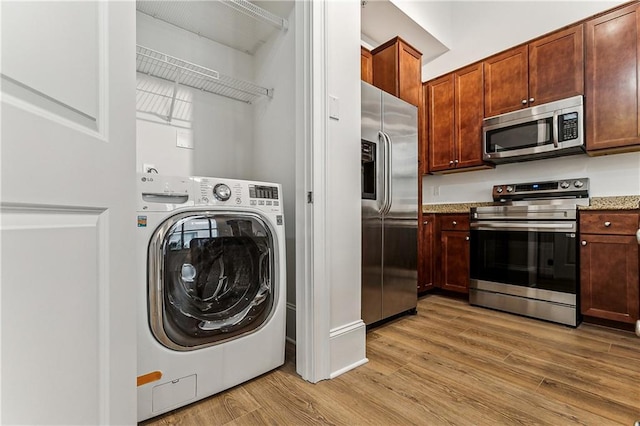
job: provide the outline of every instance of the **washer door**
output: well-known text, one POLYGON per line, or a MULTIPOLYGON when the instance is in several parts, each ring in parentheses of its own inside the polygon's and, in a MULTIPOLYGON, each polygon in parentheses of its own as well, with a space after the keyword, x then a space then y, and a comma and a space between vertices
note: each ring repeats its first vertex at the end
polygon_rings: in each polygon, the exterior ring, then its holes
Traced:
POLYGON ((149 320, 152 331, 157 340, 166 347, 177 350, 192 350, 216 344, 254 331, 269 319, 277 296, 277 264, 274 235, 267 222, 257 215, 252 213, 208 212, 200 214, 192 212, 171 217, 158 228, 152 237, 149 248, 149 320))

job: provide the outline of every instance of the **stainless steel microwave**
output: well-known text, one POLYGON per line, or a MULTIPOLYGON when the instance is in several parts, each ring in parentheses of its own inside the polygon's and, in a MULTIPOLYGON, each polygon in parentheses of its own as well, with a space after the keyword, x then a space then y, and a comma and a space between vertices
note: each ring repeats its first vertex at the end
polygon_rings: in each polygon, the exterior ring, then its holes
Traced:
POLYGON ((483 123, 483 159, 496 164, 575 154, 584 152, 584 118, 583 95, 573 97, 485 119, 483 123))

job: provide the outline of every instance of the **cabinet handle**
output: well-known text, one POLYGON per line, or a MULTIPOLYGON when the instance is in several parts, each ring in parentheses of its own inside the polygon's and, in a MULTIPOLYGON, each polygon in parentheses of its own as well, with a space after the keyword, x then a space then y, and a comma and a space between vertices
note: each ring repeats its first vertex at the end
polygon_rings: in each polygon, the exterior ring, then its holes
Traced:
POLYGON ((605 227, 609 227, 611 226, 611 222, 607 221, 605 223, 604 221, 604 225, 605 227))
POLYGON ((532 96, 529 100, 530 103, 533 103, 535 100, 532 96))
POLYGON ((430 222, 427 221, 423 221, 423 225, 426 225, 430 222))
POLYGON ((526 105, 527 104, 527 100, 525 99, 524 99, 521 101, 523 105, 526 105))
POLYGON ((457 222, 456 221, 452 221, 452 225, 455 226, 457 225, 457 222))
POLYGON ((456 165, 460 162, 457 160, 458 159, 454 160, 454 164, 456 164, 456 165))
POLYGON ((467 241, 469 241, 470 237, 468 236, 466 236, 465 239, 467 241))
POLYGON ((640 245, 640 229, 638 229, 636 233, 636 236, 638 244, 640 245))
POLYGON ((587 241, 586 240, 582 240, 581 244, 582 246, 586 246, 587 245, 587 241))
POLYGON ((452 159, 449 163, 449 165, 453 165, 454 163, 454 162, 452 159))

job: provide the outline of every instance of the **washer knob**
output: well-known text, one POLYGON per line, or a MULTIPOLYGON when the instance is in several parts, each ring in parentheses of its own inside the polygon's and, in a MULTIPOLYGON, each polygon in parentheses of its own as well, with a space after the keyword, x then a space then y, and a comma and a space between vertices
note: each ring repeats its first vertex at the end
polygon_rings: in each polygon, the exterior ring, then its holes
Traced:
POLYGON ((501 186, 497 186, 499 187, 496 187, 496 191, 497 193, 501 193, 503 192, 503 188, 501 186))
POLYGON ((231 191, 229 187, 225 184, 221 183, 222 184, 217 184, 213 189, 213 193, 214 197, 220 201, 226 201, 230 198, 231 194, 231 191))
POLYGON ((578 180, 577 179, 574 183, 574 185, 576 188, 580 188, 584 186, 584 183, 582 181, 578 180))
POLYGON ((566 181, 562 181, 560 184, 560 187, 564 189, 565 189, 569 188, 570 184, 570 183, 566 181))
POLYGON ((507 193, 508 191, 509 193, 514 191, 514 190, 513 186, 507 186, 506 189, 507 193))

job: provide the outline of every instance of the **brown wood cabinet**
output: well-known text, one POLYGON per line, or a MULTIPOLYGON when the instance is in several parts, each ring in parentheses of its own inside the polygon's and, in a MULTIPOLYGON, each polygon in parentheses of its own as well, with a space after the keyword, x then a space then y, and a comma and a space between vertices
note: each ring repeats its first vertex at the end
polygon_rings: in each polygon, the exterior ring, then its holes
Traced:
POLYGON ((427 106, 428 92, 428 83, 422 83, 422 97, 423 101, 419 110, 420 115, 419 122, 418 156, 419 174, 421 176, 429 173, 429 147, 428 149, 429 131, 428 126, 429 120, 428 113, 429 115, 429 110, 427 106))
POLYGON ((367 49, 361 45, 361 80, 366 82, 373 85, 373 61, 371 52, 367 49))
POLYGON ((422 54, 406 42, 399 37, 395 37, 371 51, 373 59, 373 85, 406 101, 419 107, 422 99, 421 92, 422 83, 421 80, 421 68, 422 54))
POLYGON ((457 171, 461 169, 492 167, 482 160, 482 126, 484 102, 483 97, 483 63, 477 63, 434 80, 427 83, 426 97, 427 103, 426 112, 428 151, 428 168, 431 173, 457 171))
POLYGON ((437 285, 444 290, 452 291, 460 293, 468 294, 469 282, 469 268, 470 264, 469 255, 469 218, 468 214, 445 214, 438 215, 439 243, 438 269, 439 277, 438 275, 437 285))
POLYGON ((422 214, 419 226, 418 264, 418 292, 423 292, 431 289, 435 287, 434 276, 434 236, 436 224, 435 214, 422 214))
POLYGON ((526 45, 519 46, 491 57, 484 61, 484 116, 489 117, 581 94, 584 92, 584 80, 583 25, 579 24, 570 28, 558 31, 533 41, 526 45))
POLYGON ((581 311, 584 316, 623 323, 632 324, 640 318, 640 291, 638 242, 635 235, 639 224, 639 212, 597 211, 597 212, 580 212, 580 265, 581 311))
POLYGON ((593 155, 638 149, 640 144, 640 87, 638 81, 640 58, 639 44, 640 22, 640 5, 636 3, 589 21, 585 24, 586 68, 585 94, 586 102, 585 108, 586 138, 587 153, 593 155))

